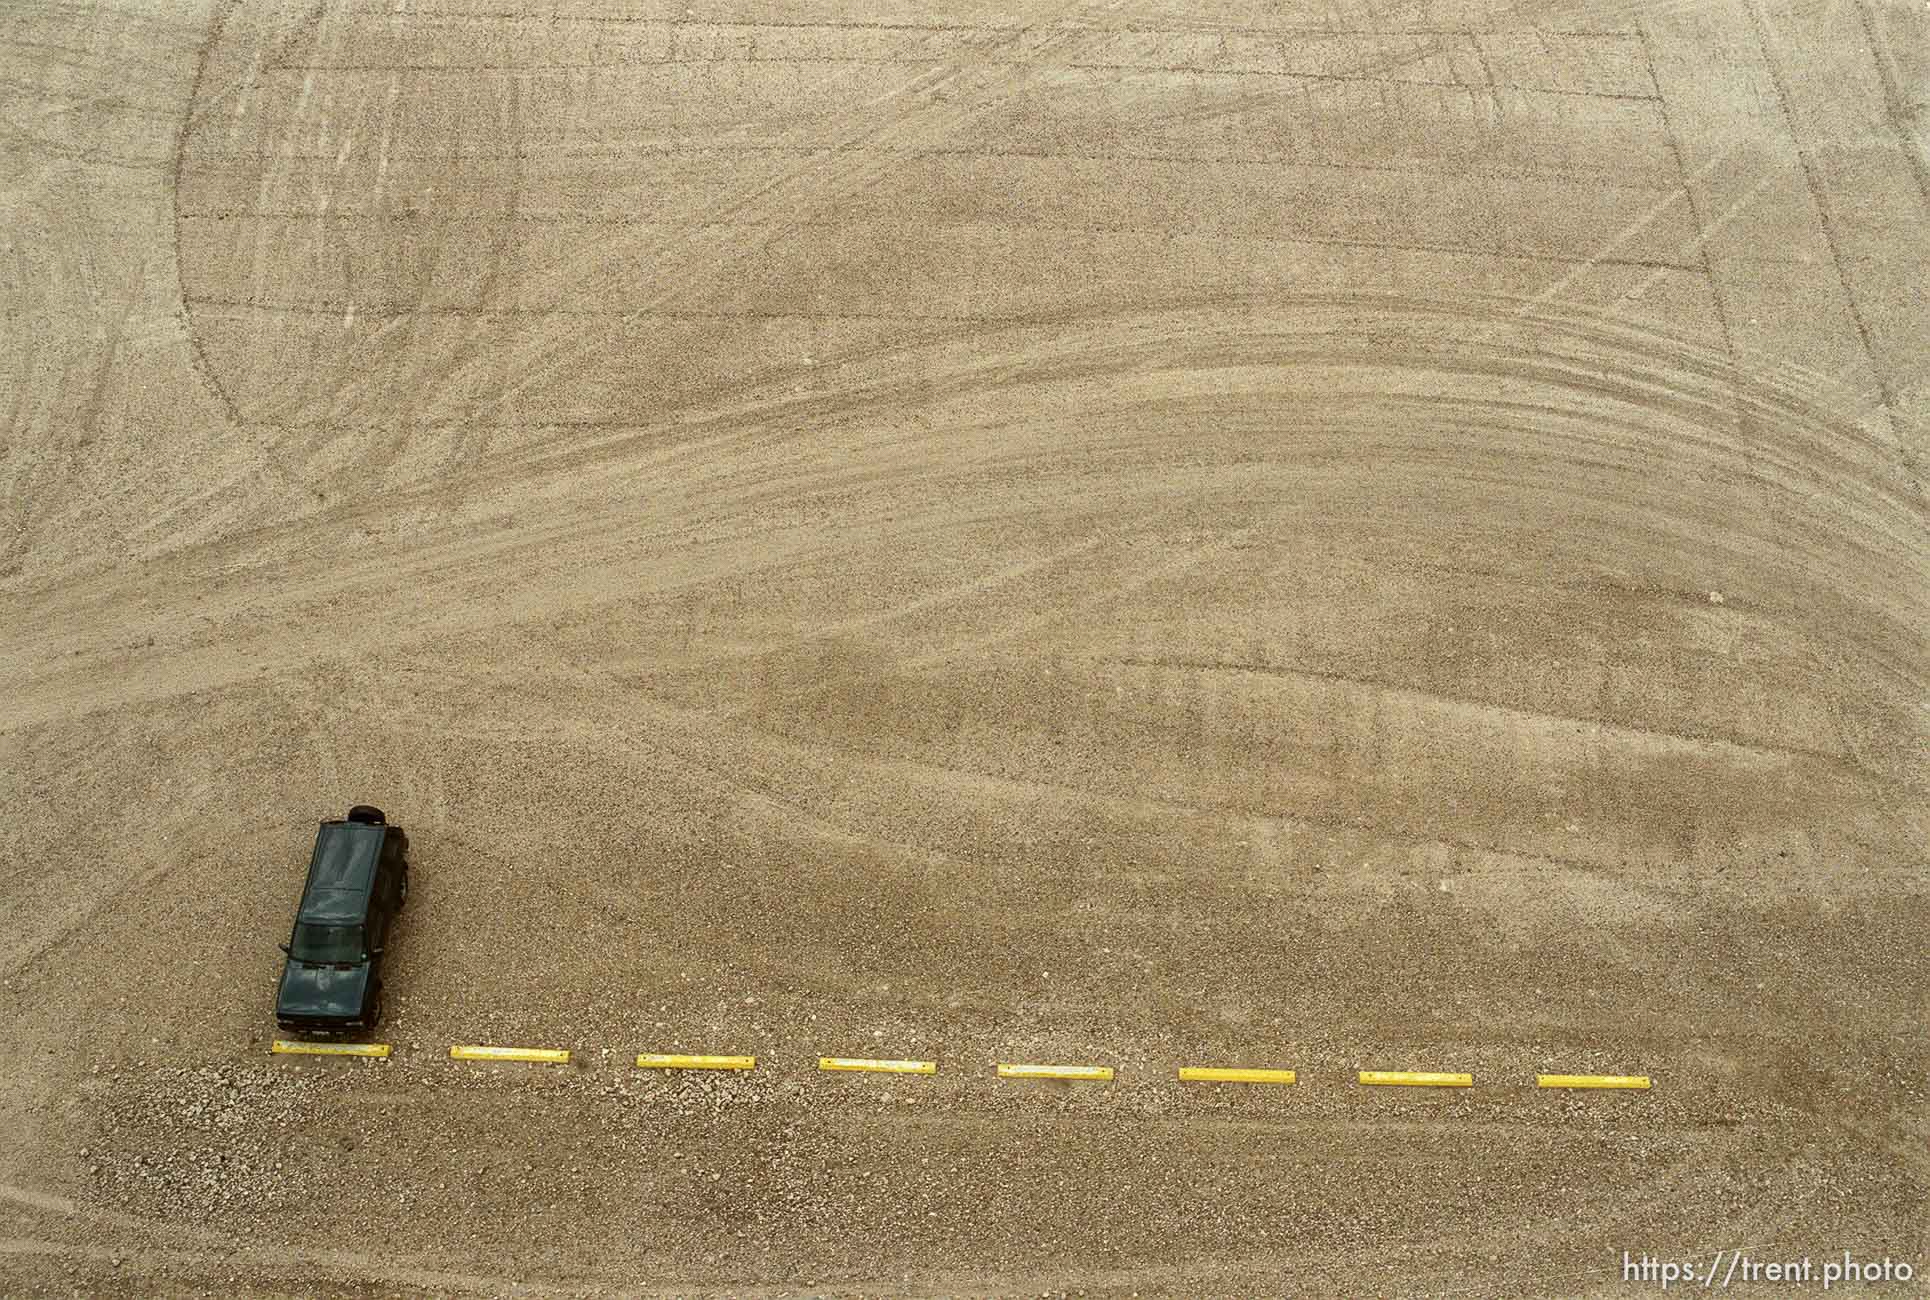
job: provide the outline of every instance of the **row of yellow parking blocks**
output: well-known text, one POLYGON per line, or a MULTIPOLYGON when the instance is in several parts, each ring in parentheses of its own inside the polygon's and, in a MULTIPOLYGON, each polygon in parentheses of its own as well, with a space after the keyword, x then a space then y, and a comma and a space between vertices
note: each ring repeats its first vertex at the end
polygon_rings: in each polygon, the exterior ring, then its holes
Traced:
MULTIPOLYGON (((636 1056, 636 1066, 647 1070, 748 1071, 756 1068, 755 1056, 647 1053, 636 1056)), ((1179 1067, 1180 1081, 1292 1086, 1298 1082, 1297 1071, 1285 1069, 1214 1067, 1179 1067)), ((998 1063, 995 1070, 999 1078, 1113 1082, 1116 1070, 1108 1066, 998 1063)), ((458 1060, 567 1064, 571 1057, 570 1050, 459 1044, 448 1049, 450 1058, 458 1060)), ((1473 1087, 1472 1073, 1362 1070, 1356 1075, 1360 1085, 1419 1087, 1473 1087)), ((938 1073, 937 1061, 819 1057, 820 1071, 928 1075, 938 1073)), ((1539 1088, 1645 1090, 1652 1088, 1649 1076, 1537 1074, 1536 1083, 1539 1088)), ((276 1040, 270 1049, 277 1054, 334 1055, 386 1058, 391 1052, 388 1044, 311 1043, 276 1040)))

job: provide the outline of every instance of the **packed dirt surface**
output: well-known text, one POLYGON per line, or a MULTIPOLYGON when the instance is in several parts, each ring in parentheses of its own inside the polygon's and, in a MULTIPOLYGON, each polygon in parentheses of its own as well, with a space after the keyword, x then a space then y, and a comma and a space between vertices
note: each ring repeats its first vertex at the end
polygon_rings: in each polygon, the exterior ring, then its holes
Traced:
POLYGON ((1722 1277, 1732 1294, 1817 1294, 1824 1260, 1892 1260, 1881 1294, 1920 1294, 1930 1271, 1930 535, 1930 9, 1916 0, 953 3, 19 0, 0 13, 0 391, 0 1295, 718 1295, 1463 1296, 1660 1294, 1623 1262, 1815 1261, 1806 1287, 1722 1277), (411 835, 413 892, 386 960, 387 1062, 272 1056, 274 984, 317 821, 377 803, 411 835), (749 1074, 663 1076, 633 1068, 641 1050, 756 1054, 749 1074), (936 1059, 932 1077, 822 1074, 819 1055, 936 1059), (570 1048, 564 1066, 452 1062, 461 1043, 570 1048), (1290 1067, 1294 1087, 1180 1083, 1186 1065, 1290 1067), (1472 1088, 1363 1088, 1358 1069, 1471 1071, 1472 1088), (1011 1061, 1112 1066, 1111 1083, 1000 1081, 1011 1061), (1651 1091, 1542 1091, 1537 1072, 1649 1075, 1651 1091))

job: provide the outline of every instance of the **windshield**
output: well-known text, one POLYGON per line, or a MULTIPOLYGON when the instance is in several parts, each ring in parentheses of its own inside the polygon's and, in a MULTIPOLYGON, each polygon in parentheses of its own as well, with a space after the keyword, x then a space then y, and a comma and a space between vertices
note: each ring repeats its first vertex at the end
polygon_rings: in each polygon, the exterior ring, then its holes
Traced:
POLYGON ((361 926, 298 924, 294 931, 290 955, 296 960, 307 963, 360 962, 364 958, 361 926))

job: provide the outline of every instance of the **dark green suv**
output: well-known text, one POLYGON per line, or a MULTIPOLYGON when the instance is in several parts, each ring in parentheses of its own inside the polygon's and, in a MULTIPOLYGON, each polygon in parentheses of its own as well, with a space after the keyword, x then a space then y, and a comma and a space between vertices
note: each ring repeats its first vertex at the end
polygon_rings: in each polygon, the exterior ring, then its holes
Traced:
POLYGON ((381 809, 359 804, 344 819, 321 822, 291 938, 281 947, 287 958, 278 988, 276 1018, 283 1030, 325 1038, 373 1028, 379 1019, 381 993, 380 964, 393 920, 408 894, 407 836, 401 827, 389 825, 381 809))

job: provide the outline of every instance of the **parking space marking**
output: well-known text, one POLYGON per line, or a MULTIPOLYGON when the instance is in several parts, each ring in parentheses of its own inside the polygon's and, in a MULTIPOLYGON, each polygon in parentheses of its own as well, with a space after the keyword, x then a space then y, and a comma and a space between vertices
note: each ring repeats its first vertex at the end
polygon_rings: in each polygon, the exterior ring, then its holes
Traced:
POLYGON ((1000 1063, 997 1067, 997 1075, 1002 1078, 1035 1079, 1054 1079, 1109 1082, 1113 1080, 1114 1072, 1111 1067, 1063 1065, 1012 1064, 1000 1063))
MULTIPOLYGON (((1179 1081, 1288 1086, 1298 1084, 1298 1072, 1290 1069, 1204 1066, 1185 1066, 1176 1070, 1179 1081)), ((634 1058, 637 1068, 671 1070, 751 1071, 756 1068, 756 1056, 661 1053, 642 1053, 634 1058)), ((1114 1082, 1114 1068, 1102 1066, 1017 1063, 997 1063, 996 1074, 1000 1079, 1032 1079, 1101 1082, 1114 1082)), ((572 1060, 571 1050, 480 1045, 451 1045, 448 1056, 457 1060, 567 1064, 572 1060)), ((273 1039, 269 1048, 272 1054, 390 1059, 392 1044, 330 1042, 273 1039)), ((936 1075, 937 1061, 819 1056, 816 1067, 823 1072, 862 1072, 907 1075, 936 1075)), ((1541 1089, 1651 1090, 1654 1085, 1649 1075, 1535 1074, 1535 1085, 1541 1089)), ((1358 1070, 1357 1078, 1360 1085, 1427 1087, 1473 1087, 1472 1073, 1358 1070)))
POLYGON ((1297 1073, 1292 1070, 1204 1067, 1181 1067, 1177 1076, 1183 1081, 1248 1083, 1290 1085, 1297 1083, 1297 1073))
POLYGON ((647 1053, 636 1056, 636 1064, 639 1068, 705 1070, 727 1070, 748 1071, 755 1067, 755 1056, 662 1054, 647 1053))
POLYGON ((1381 1071, 1361 1070, 1357 1078, 1362 1085, 1379 1085, 1445 1087, 1472 1087, 1473 1076, 1467 1073, 1381 1071))
POLYGON ((457 1060, 511 1061, 566 1064, 570 1058, 569 1050, 471 1045, 460 1045, 449 1048, 450 1057, 457 1060))
POLYGON ((321 1043, 278 1040, 272 1042, 270 1050, 275 1054, 350 1056, 368 1058, 389 1058, 391 1051, 390 1044, 360 1043, 321 1043))
POLYGON ((884 1060, 857 1058, 819 1057, 819 1067, 820 1071, 852 1071, 931 1075, 937 1072, 937 1062, 910 1060, 884 1060))

